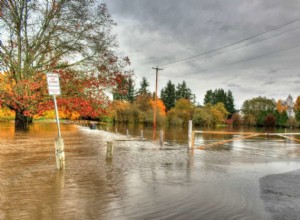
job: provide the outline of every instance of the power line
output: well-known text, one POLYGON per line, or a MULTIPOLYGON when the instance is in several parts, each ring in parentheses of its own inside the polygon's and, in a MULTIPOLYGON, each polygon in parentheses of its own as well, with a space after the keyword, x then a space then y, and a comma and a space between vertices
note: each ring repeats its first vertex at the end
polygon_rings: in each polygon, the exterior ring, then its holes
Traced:
POLYGON ((225 53, 228 53, 242 48, 247 47, 254 44, 259 43, 263 41, 268 40, 272 38, 276 37, 289 32, 294 31, 298 29, 300 29, 300 27, 296 27, 292 29, 290 29, 288 30, 277 34, 261 40, 256 41, 252 43, 247 44, 239 47, 233 48, 233 49, 222 52, 215 54, 214 54, 210 56, 201 58, 194 60, 193 60, 187 63, 191 63, 201 60, 211 58, 216 56, 221 55, 225 53))
POLYGON ((275 51, 262 55, 254 57, 252 57, 248 59, 246 59, 236 62, 221 66, 211 69, 202 70, 200 71, 188 74, 185 74, 185 76, 196 74, 202 72, 212 71, 218 69, 222 67, 226 67, 234 65, 245 62, 254 60, 262 57, 266 57, 271 55, 280 53, 290 50, 300 47, 300 45, 298 45, 288 48, 280 50, 275 51))
POLYGON ((296 22, 300 20, 300 18, 294 20, 277 27, 271 29, 262 33, 240 40, 226 45, 215 49, 198 54, 197 54, 193 56, 181 59, 167 63, 161 65, 163 66, 167 66, 176 63, 191 59, 200 56, 214 52, 220 50, 224 49, 242 42, 252 39, 265 34, 281 28, 285 26, 289 25, 296 22))

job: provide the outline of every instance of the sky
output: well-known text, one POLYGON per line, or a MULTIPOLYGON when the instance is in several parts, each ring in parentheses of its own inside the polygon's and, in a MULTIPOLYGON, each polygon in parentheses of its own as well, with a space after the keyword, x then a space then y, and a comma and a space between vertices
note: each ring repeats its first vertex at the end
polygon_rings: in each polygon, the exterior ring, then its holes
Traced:
POLYGON ((242 104, 245 100, 260 96, 277 99, 286 99, 290 93, 295 100, 300 93, 299 87, 300 81, 300 0, 225 0, 139 0, 107 0, 105 1, 113 18, 117 25, 114 29, 119 45, 117 52, 120 56, 129 56, 132 63, 131 68, 135 71, 136 88, 138 88, 142 77, 146 77, 150 84, 150 90, 155 91, 155 71, 153 67, 163 68, 158 74, 158 95, 169 79, 176 85, 184 80, 196 96, 197 102, 202 105, 205 94, 207 90, 220 88, 232 91, 237 109, 241 108, 242 104))

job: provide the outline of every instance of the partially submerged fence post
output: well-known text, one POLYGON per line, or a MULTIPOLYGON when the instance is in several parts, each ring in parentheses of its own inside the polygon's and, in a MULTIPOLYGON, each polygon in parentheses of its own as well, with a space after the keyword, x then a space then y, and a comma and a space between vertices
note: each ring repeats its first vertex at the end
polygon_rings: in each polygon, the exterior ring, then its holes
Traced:
POLYGON ((286 130, 288 129, 285 129, 285 142, 287 142, 287 139, 286 132, 287 134, 286 130))
POLYGON ((65 165, 65 158, 64 147, 64 143, 63 138, 60 137, 55 140, 55 147, 56 163, 57 169, 64 169, 65 165))
POLYGON ((107 150, 106 157, 107 159, 111 159, 113 156, 113 142, 108 141, 107 144, 107 150))
POLYGON ((129 131, 130 130, 126 129, 126 134, 128 138, 129 135, 129 131))
POLYGON ((144 139, 143 130, 141 130, 141 140, 143 140, 144 139))
POLYGON ((192 148, 196 147, 195 146, 195 131, 193 131, 192 134, 192 148))
POLYGON ((115 129, 115 133, 118 133, 118 129, 116 127, 115 129))
POLYGON ((192 137, 193 139, 192 130, 192 120, 189 120, 188 129, 188 144, 189 148, 192 148, 192 137))
POLYGON ((160 130, 160 146, 163 146, 163 130, 160 130))

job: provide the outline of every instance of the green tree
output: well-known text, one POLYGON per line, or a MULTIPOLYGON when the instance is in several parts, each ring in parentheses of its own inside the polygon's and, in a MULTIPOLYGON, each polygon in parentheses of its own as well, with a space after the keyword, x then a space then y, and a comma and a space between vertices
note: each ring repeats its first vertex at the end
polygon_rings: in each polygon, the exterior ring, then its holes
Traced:
POLYGON ((235 113, 236 109, 235 111, 234 100, 234 99, 231 91, 229 90, 228 90, 226 99, 226 103, 224 103, 227 110, 230 114, 231 114, 235 113))
POLYGON ((151 97, 151 94, 148 89, 149 85, 149 83, 145 77, 143 77, 141 82, 140 83, 140 87, 137 93, 139 95, 150 95, 151 97))
POLYGON ((133 80, 131 75, 128 79, 128 84, 127 95, 126 99, 131 103, 133 103, 135 98, 135 87, 134 80, 133 80))
POLYGON ((214 98, 214 94, 212 90, 208 90, 205 95, 204 100, 204 105, 206 105, 210 103, 211 104, 215 104, 214 98))
POLYGON ((295 113, 295 119, 298 120, 296 121, 300 123, 300 110, 297 110, 295 113))
POLYGON ((286 124, 288 120, 288 116, 286 111, 281 111, 281 112, 277 110, 275 111, 276 125, 279 126, 286 126, 286 124))
POLYGON ((276 103, 274 99, 268 99, 264 97, 257 97, 252 99, 244 101, 244 102, 242 106, 242 111, 244 115, 250 115, 254 116, 255 120, 257 125, 262 126, 264 125, 265 119, 267 116, 267 115, 271 114, 275 115, 276 105, 276 103))
POLYGON ((169 80, 166 86, 161 91, 161 92, 160 96, 166 107, 167 112, 168 111, 175 106, 176 98, 176 94, 175 85, 169 80))
POLYGON ((176 88, 176 100, 183 99, 187 99, 194 103, 195 103, 196 96, 193 94, 192 93, 190 88, 188 88, 186 82, 185 83, 184 79, 182 83, 178 83, 177 87, 176 88))
POLYGON ((214 91, 210 90, 207 91, 204 98, 204 103, 205 105, 210 103, 210 104, 214 105, 220 102, 221 103, 223 103, 226 109, 231 115, 235 112, 234 103, 234 99, 231 91, 229 89, 227 93, 222 89, 215 89, 214 91))
POLYGON ((138 109, 145 112, 146 111, 150 109, 151 109, 151 103, 150 105, 151 95, 148 89, 149 85, 149 83, 145 77, 143 77, 141 82, 140 83, 140 87, 137 92, 137 97, 136 95, 135 100, 134 102, 136 106, 137 104, 138 109))

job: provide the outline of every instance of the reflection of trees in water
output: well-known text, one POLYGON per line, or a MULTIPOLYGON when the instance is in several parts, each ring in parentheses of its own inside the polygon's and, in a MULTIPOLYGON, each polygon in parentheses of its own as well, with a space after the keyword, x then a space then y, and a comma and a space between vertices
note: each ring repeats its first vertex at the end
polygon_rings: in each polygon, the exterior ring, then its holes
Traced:
MULTIPOLYGON (((50 141, 49 136, 49 129, 53 129, 52 123, 49 126, 37 124, 33 129, 37 132, 33 137, 28 133, 17 133, 17 139, 1 139, 6 147, 5 156, 0 158, 1 169, 0 167, 1 179, 6 179, 7 185, 0 184, 0 195, 1 201, 0 216, 5 216, 5 219, 60 219, 65 218, 82 219, 101 218, 112 200, 118 196, 116 184, 115 171, 110 169, 101 151, 98 156, 98 149, 103 147, 103 141, 96 141, 91 137, 82 134, 72 125, 62 125, 63 136, 65 137, 66 157, 66 171, 59 171, 55 168, 54 145, 54 136, 50 141), (36 134, 40 138, 35 138, 36 134)), ((118 182, 123 182, 119 177, 118 182)), ((4 130, 0 128, 0 134, 4 130)), ((56 134, 56 129, 52 132, 56 134)), ((10 127, 14 128, 13 123, 10 127)))

